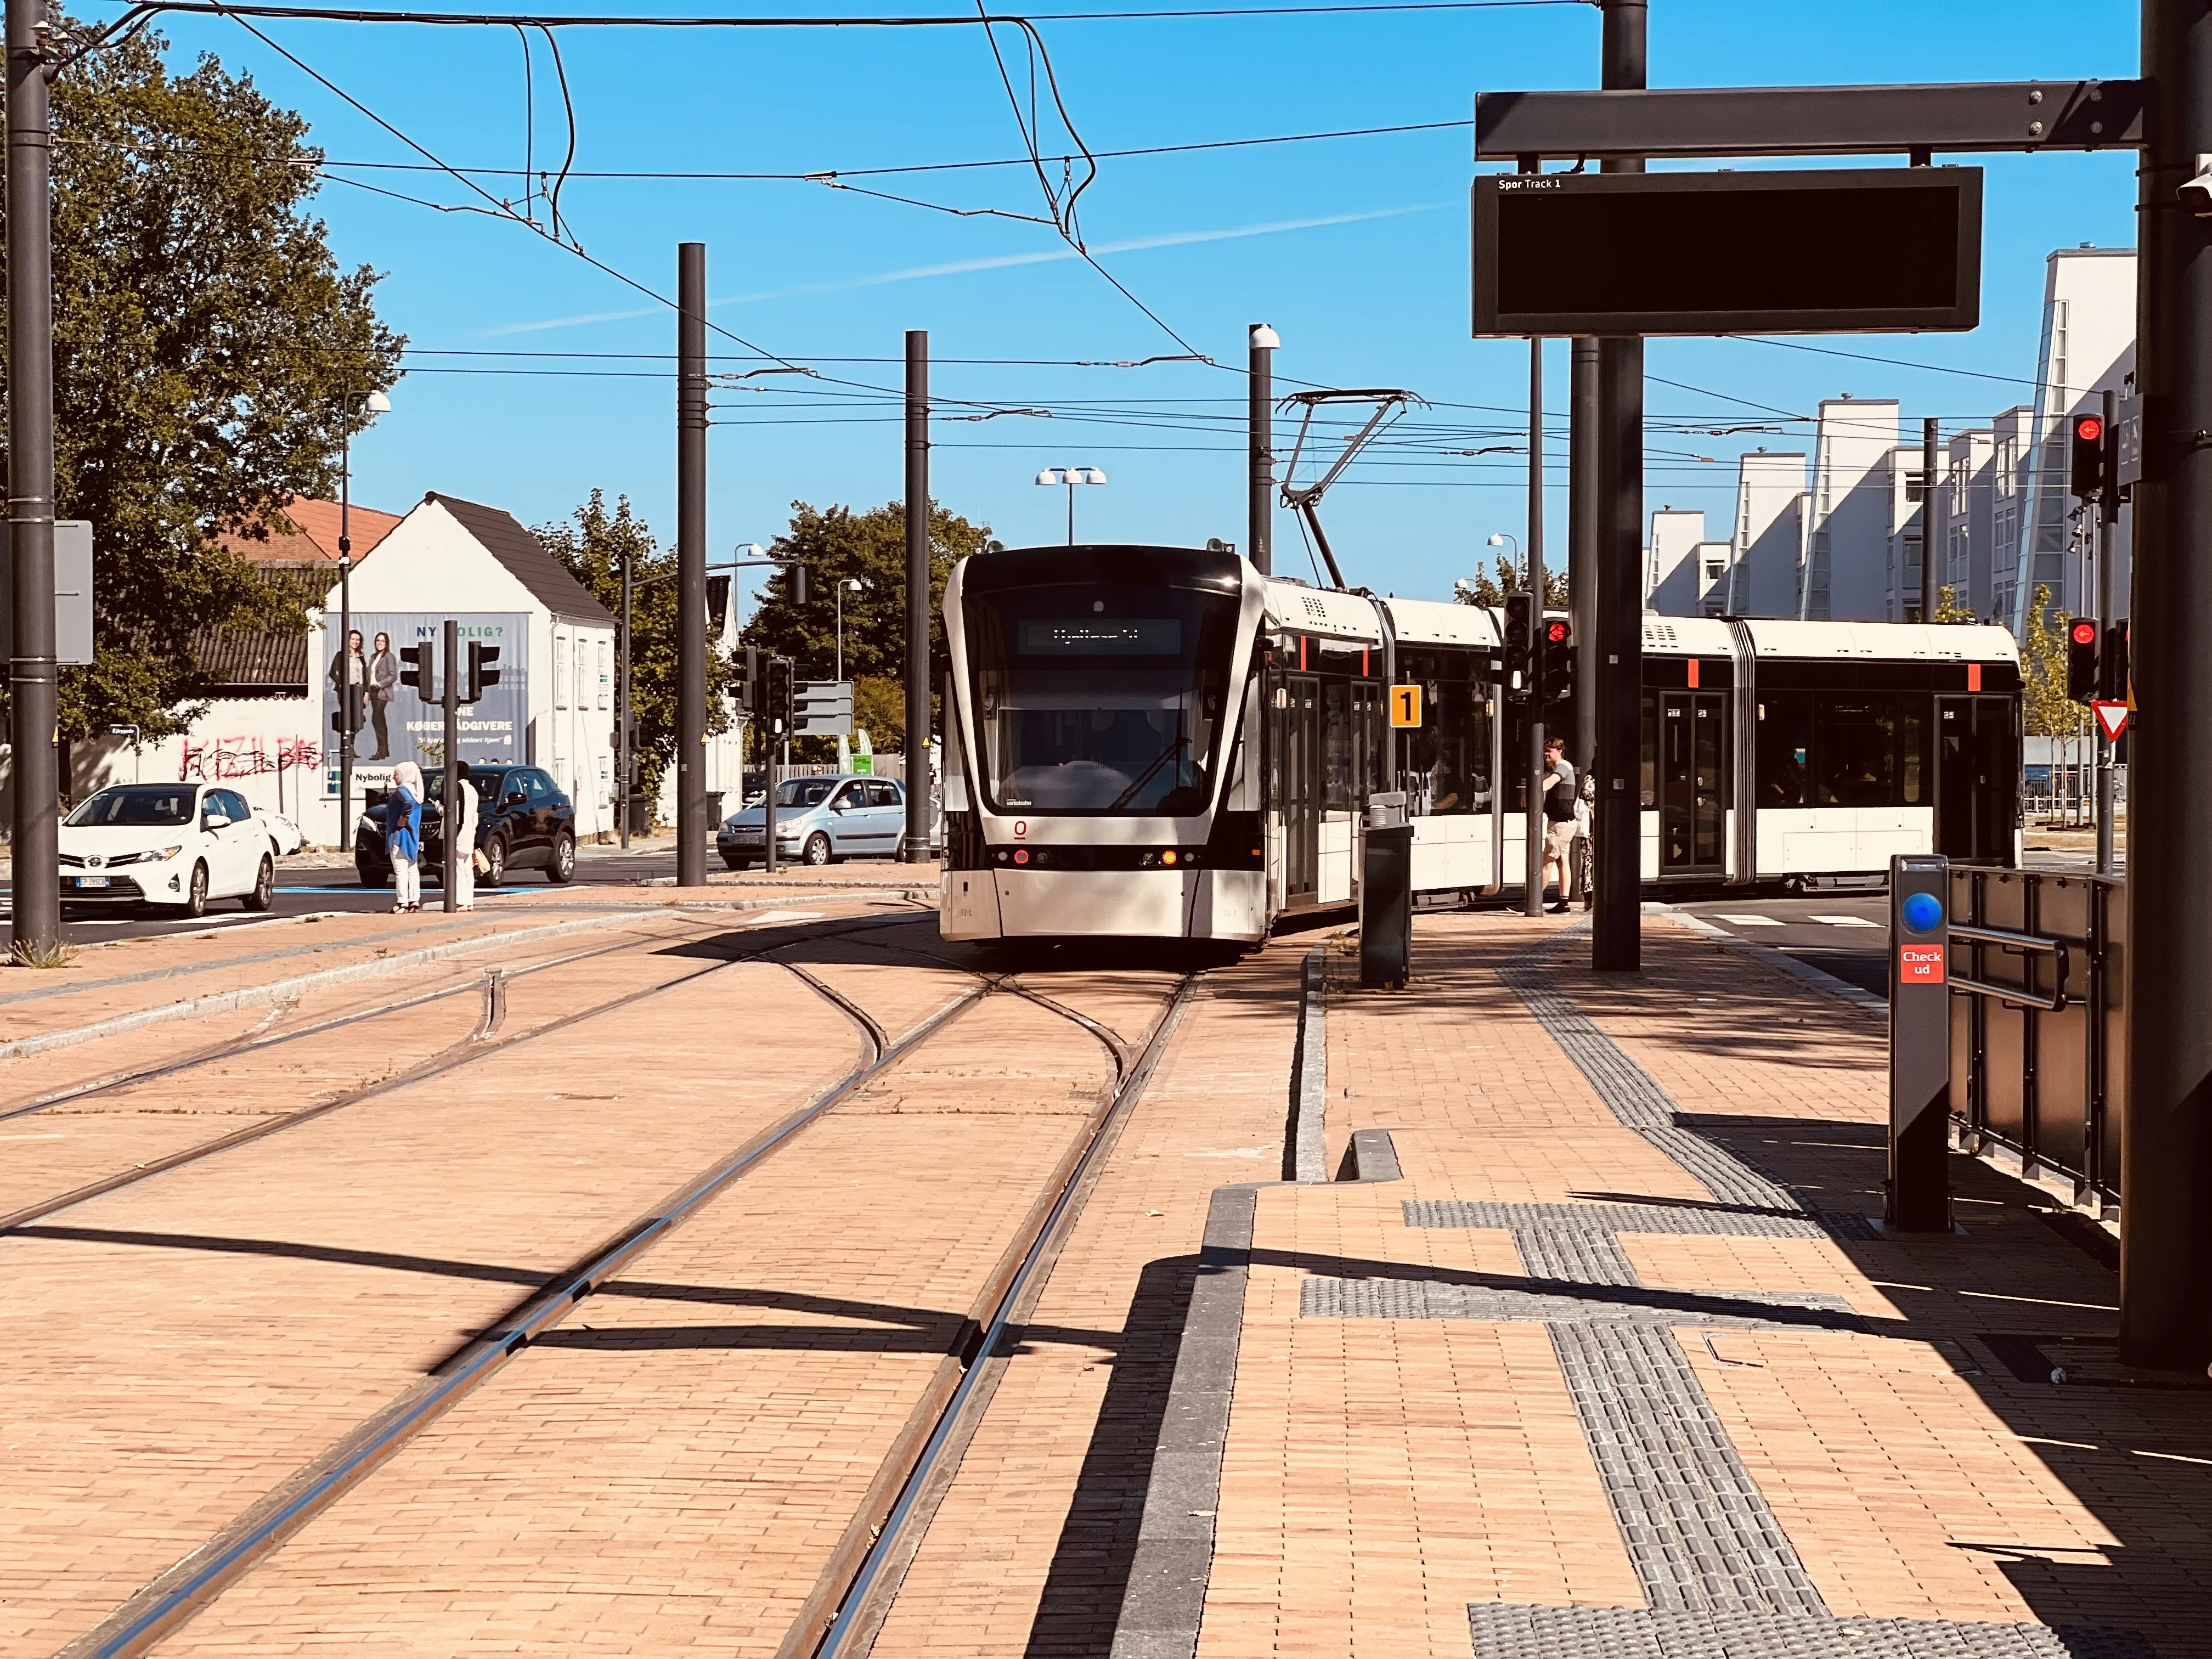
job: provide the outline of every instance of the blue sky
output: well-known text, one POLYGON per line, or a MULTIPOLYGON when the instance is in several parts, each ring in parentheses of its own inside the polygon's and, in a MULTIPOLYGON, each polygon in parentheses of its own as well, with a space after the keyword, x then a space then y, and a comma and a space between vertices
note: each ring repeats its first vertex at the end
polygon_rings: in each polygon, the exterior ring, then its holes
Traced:
MULTIPOLYGON (((570 178, 562 215, 591 257, 661 293, 673 293, 676 242, 705 240, 716 326, 818 374, 763 376, 720 394, 710 458, 713 547, 771 537, 794 501, 878 504, 900 490, 899 360, 907 328, 930 330, 943 415, 1049 409, 936 425, 935 494, 1012 544, 1063 536, 1064 495, 1031 482, 1042 465, 1097 465, 1111 483, 1079 492, 1085 538, 1243 541, 1242 376, 1195 363, 1085 368, 1183 349, 1041 223, 901 204, 806 181, 570 178)), ((1241 368, 1248 322, 1273 323, 1285 381, 1409 387, 1432 401, 1414 444, 1348 474, 1322 510, 1351 580, 1444 596, 1494 530, 1523 530, 1525 461, 1441 453, 1509 442, 1526 419, 1527 347, 1468 338, 1467 129, 1106 160, 1081 202, 1082 230, 1103 265, 1196 350, 1241 368)), ((380 308, 414 349, 392 414, 355 447, 356 498, 401 511, 432 488, 504 507, 530 524, 565 514, 594 486, 629 496, 664 537, 673 522, 673 318, 665 307, 522 226, 331 182, 317 201, 341 259, 383 270, 380 308)), ((1024 143, 982 30, 562 31, 580 173, 805 173, 1018 157, 1024 143)), ((1092 151, 1465 119, 1476 90, 1593 85, 1600 19, 1590 5, 1564 3, 1448 12, 1038 23, 1073 121, 1092 151)), ((1648 354, 1651 413, 1723 425, 1850 391, 1960 426, 2029 396, 2045 256, 2054 248, 2132 242, 2132 156, 1980 157, 1989 172, 1982 328, 1968 336, 1865 337, 1808 343, 1962 372, 1929 373, 1745 341, 1656 341, 1648 354)), ((2123 4, 1658 0, 1650 11, 1653 86, 2124 76, 2136 70, 2136 9, 2123 4)), ((568 130, 544 40, 536 41, 528 137, 522 46, 515 32, 304 22, 260 25, 304 63, 447 163, 483 168, 558 167, 568 130)), ((232 22, 179 16, 164 22, 176 64, 206 49, 307 117, 333 161, 422 164, 422 155, 232 22)), ((1730 508, 1738 446, 1796 447, 1787 435, 1653 436, 1649 503, 1705 507, 1718 534, 1730 508)), ((939 207, 1040 215, 1041 187, 1025 166, 851 179, 939 207)), ((334 174, 448 207, 484 201, 437 172, 344 167, 334 174)), ((1297 573, 1305 556, 1286 515, 1277 526, 1278 568, 1297 573)), ((1030 69, 1016 32, 997 37, 1024 104, 1030 69)), ((729 372, 770 365, 718 333, 729 372)), ((1055 0, 1061 9, 1146 9, 1147 0, 1055 0)), ((1552 351, 1549 406, 1565 407, 1565 354, 1552 351)), ((1563 489, 1549 507, 1555 552, 1564 526, 1563 489)), ((483 175, 495 197, 520 189, 514 176, 483 175)), ((1042 149, 1069 148, 1048 112, 1042 149)))

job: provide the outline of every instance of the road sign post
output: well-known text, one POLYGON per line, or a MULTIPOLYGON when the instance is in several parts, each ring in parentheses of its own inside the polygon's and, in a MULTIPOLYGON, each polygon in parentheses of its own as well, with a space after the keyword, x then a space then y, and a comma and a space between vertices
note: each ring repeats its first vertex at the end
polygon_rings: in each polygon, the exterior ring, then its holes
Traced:
POLYGON ((1948 860, 1936 855, 1896 855, 1891 865, 1888 1170, 1885 1201, 1885 1227, 1894 1232, 1947 1233, 1951 1228, 1948 1168, 1949 1076, 1948 860))

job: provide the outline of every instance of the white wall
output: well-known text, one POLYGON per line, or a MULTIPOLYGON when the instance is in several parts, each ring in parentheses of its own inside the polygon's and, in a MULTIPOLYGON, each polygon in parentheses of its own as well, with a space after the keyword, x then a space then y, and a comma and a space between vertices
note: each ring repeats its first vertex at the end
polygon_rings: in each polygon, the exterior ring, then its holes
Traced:
POLYGON ((1731 577, 1726 609, 1736 615, 1784 617, 1797 613, 1799 564, 1802 539, 1802 519, 1806 498, 1807 457, 1802 453, 1767 453, 1761 452, 1741 455, 1731 577))
POLYGON ((1893 400, 1838 398, 1821 402, 1814 458, 1806 562, 1796 615, 1807 620, 1877 620, 1886 615, 1887 572, 1891 524, 1887 461, 1899 441, 1899 404, 1893 400))
POLYGON ((1701 614, 1698 569, 1695 550, 1705 540, 1704 511, 1662 507, 1652 513, 1644 589, 1644 611, 1668 615, 1693 616, 1701 614))

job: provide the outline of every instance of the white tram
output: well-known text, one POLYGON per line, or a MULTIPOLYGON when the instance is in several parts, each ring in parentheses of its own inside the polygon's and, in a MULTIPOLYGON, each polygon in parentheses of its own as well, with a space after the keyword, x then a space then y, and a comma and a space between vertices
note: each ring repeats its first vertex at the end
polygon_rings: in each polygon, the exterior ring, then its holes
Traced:
MULTIPOLYGON (((997 551, 963 561, 948 581, 944 935, 951 939, 1109 935, 1256 942, 1281 915, 1352 904, 1357 898, 1362 828, 1371 796, 1402 791, 1414 824, 1415 891, 1493 894, 1519 883, 1525 830, 1526 713, 1495 693, 1499 618, 1480 607, 1324 589, 1259 575, 1235 553, 1097 544, 997 551), (1387 725, 1385 691, 1394 683, 1422 687, 1422 725, 1395 732, 1387 725)), ((1883 872, 1893 853, 1941 851, 1962 862, 2017 863, 2021 679, 2013 637, 2002 627, 1651 617, 1644 619, 1643 876, 1658 886, 1747 884, 1883 872)), ((1554 703, 1545 718, 1572 740, 1571 708, 1554 703)))

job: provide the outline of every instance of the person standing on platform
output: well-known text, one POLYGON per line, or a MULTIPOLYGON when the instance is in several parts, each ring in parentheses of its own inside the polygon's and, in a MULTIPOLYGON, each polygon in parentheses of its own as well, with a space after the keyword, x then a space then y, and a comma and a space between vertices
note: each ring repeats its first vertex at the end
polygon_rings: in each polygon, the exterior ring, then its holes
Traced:
POLYGON ((456 908, 462 912, 473 910, 479 809, 478 793, 470 768, 465 762, 458 766, 458 783, 448 791, 449 805, 448 822, 453 826, 456 908))
POLYGON ((420 823, 423 782, 419 765, 409 760, 394 768, 392 789, 386 799, 386 830, 388 856, 393 871, 395 893, 394 913, 420 911, 421 894, 419 862, 421 848, 420 823))
POLYGON ((1573 768, 1564 760, 1564 739, 1552 737, 1545 744, 1546 769, 1543 800, 1546 835, 1542 868, 1547 877, 1556 870, 1557 900, 1549 908, 1553 915, 1568 910, 1573 845, 1577 829, 1577 780, 1573 768))

